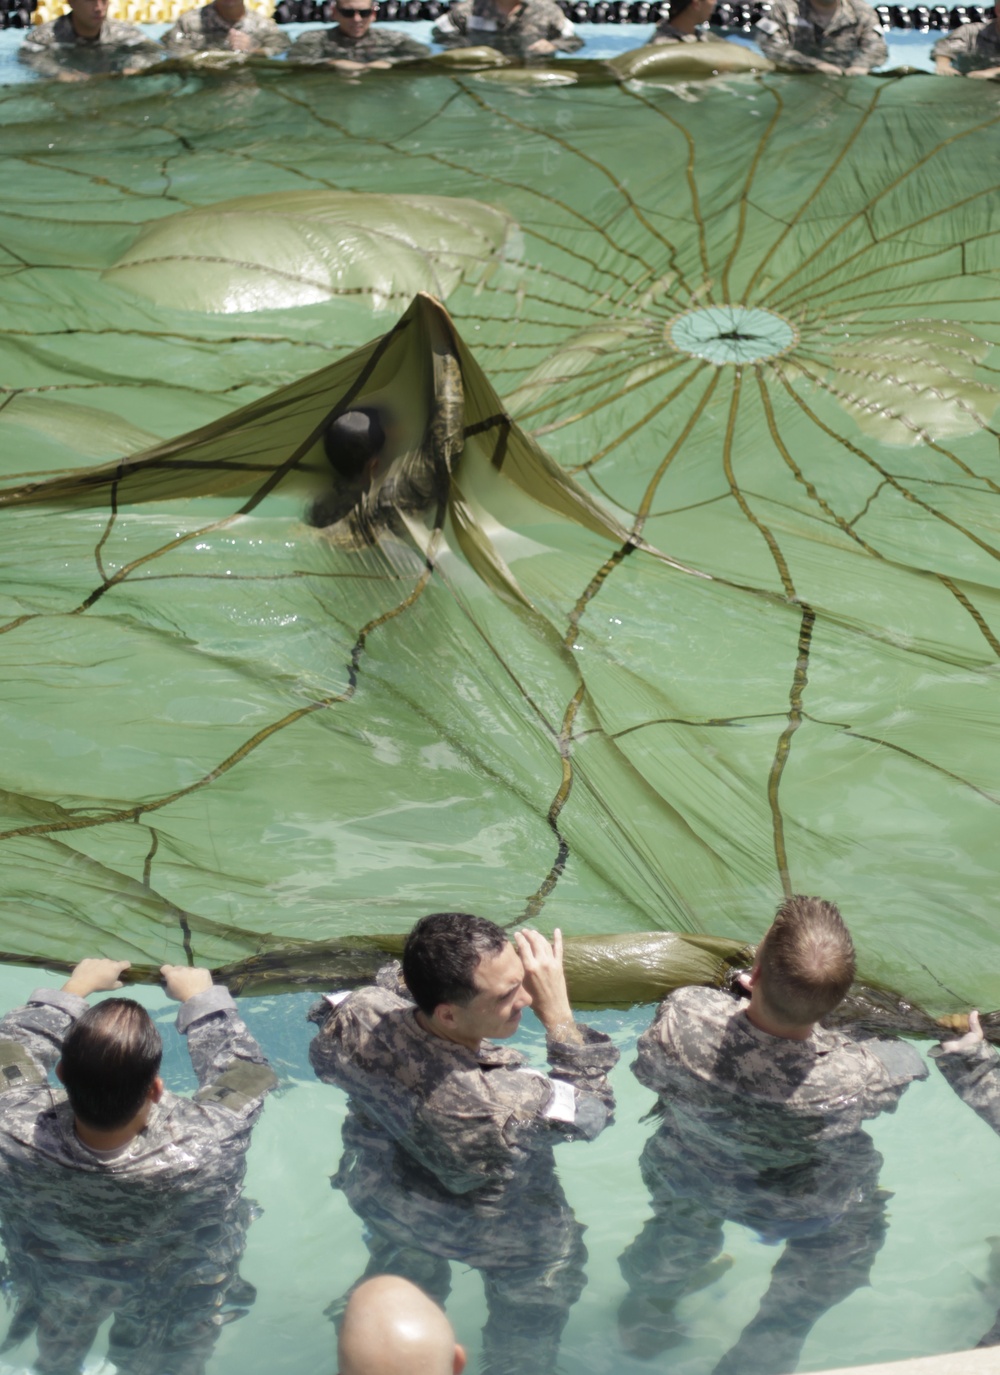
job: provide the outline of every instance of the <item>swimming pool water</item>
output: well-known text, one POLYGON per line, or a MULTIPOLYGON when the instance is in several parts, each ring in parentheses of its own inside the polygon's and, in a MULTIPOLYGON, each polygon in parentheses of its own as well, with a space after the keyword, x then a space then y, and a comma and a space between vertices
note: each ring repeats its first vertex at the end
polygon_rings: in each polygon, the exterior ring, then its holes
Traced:
MULTIPOLYGON (((800 1369, 806 1371, 969 1347, 990 1327, 1000 1300, 1000 1277, 988 1272, 989 1237, 1000 1228, 1000 1140, 956 1099, 933 1067, 929 1081, 910 1087, 894 1117, 883 1117, 869 1128, 885 1159, 881 1185, 892 1192, 888 1237, 874 1264, 871 1287, 857 1292, 821 1320, 808 1340, 800 1369)), ((210 1369, 218 1375, 272 1375, 334 1369, 334 1331, 322 1310, 353 1283, 367 1262, 360 1224, 327 1179, 337 1167, 345 1097, 314 1079, 306 1056, 313 1028, 304 1020, 313 994, 240 1000, 241 1012, 271 1058, 281 1082, 257 1126, 249 1157, 246 1192, 264 1211, 251 1228, 241 1274, 259 1288, 249 1315, 223 1329, 210 1369)), ((641 1121, 654 1099, 629 1073, 636 1037, 648 1024, 651 1009, 591 1014, 587 1020, 612 1036, 623 1055, 613 1075, 618 1101, 617 1121, 595 1142, 563 1145, 555 1155, 570 1204, 587 1228, 588 1284, 570 1319, 562 1344, 561 1368, 592 1375, 668 1369, 678 1375, 707 1375, 753 1314, 779 1252, 738 1226, 727 1225, 725 1249, 735 1263, 713 1286, 680 1302, 688 1340, 649 1364, 627 1357, 617 1344, 616 1311, 625 1291, 616 1260, 647 1217, 647 1197, 638 1172, 638 1155, 651 1126, 641 1121)), ((174 1091, 190 1091, 193 1081, 182 1040, 172 1028, 176 1006, 155 989, 128 990, 150 1009, 165 1038, 164 1078, 174 1091)), ((475 1363, 484 1311, 480 1277, 455 1265, 449 1315, 475 1363)), ((7 1010, 47 980, 43 974, 0 967, 0 1004, 7 1010)), ((529 1013, 515 1044, 544 1065, 541 1030, 529 1013)), ((29 1365, 34 1349, 29 1342, 5 1359, 17 1369, 29 1365)), ((99 1366, 105 1336, 102 1332, 87 1368, 99 1366)))

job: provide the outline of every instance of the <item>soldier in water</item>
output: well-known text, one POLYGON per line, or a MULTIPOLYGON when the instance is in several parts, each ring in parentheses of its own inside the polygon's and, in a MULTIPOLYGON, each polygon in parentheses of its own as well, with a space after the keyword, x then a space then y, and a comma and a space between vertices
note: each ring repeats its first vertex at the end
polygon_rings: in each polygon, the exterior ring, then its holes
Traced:
POLYGON ((172 55, 182 56, 205 51, 220 51, 246 55, 271 56, 282 52, 289 47, 290 39, 272 18, 247 10, 243 0, 212 0, 209 4, 185 11, 161 40, 172 55))
MULTIPOLYGON (((945 1041, 929 1053, 947 1081, 962 1100, 967 1104, 996 1132, 1000 1135, 1000 1054, 985 1040, 978 1011, 972 1011, 969 1016, 969 1031, 963 1036, 945 1041)), ((1000 1312, 994 1324, 978 1343, 979 1347, 1000 1346, 1000 1312)))
POLYGON ((347 1092, 350 1106, 343 1130, 344 1155, 334 1182, 364 1222, 371 1259, 365 1277, 386 1272, 408 1278, 441 1303, 449 1292, 452 1259, 482 1271, 489 1318, 484 1329, 484 1368, 495 1375, 539 1375, 554 1370, 561 1332, 585 1284, 582 1230, 570 1210, 556 1175, 552 1147, 563 1140, 593 1140, 610 1120, 614 1100, 606 1075, 619 1056, 608 1037, 575 1022, 567 996, 559 931, 551 944, 536 931, 519 932, 513 945, 501 928, 479 917, 445 912, 425 917, 411 931, 404 950, 401 987, 398 964, 381 971, 376 985, 325 999, 311 1015, 321 1025, 309 1051, 317 1075, 347 1092), (549 1074, 528 1068, 522 1055, 497 1043, 516 1034, 523 1010, 532 1005, 547 1034, 549 1074))
POLYGON ((109 0, 69 0, 69 13, 30 29, 18 51, 18 59, 40 76, 66 81, 82 80, 92 75, 114 73, 130 74, 163 59, 163 51, 138 25, 108 18, 109 0))
POLYGON ((710 1281, 718 1270, 725 1220, 751 1227, 765 1242, 785 1242, 758 1313, 716 1368, 718 1375, 775 1375, 794 1370, 803 1344, 817 1318, 865 1283, 885 1235, 885 1194, 877 1188, 882 1159, 860 1123, 895 1108, 907 1084, 928 1074, 922 1058, 907 1043, 825 1029, 818 1023, 844 1000, 856 973, 853 942, 835 906, 818 898, 795 896, 783 902, 746 979, 750 1000, 704 987, 686 987, 668 996, 638 1043, 637 1078, 659 1095, 660 1125, 644 1149, 640 1165, 652 1196, 653 1216, 619 1261, 630 1291, 618 1314, 623 1342, 634 1354, 647 1357, 683 1339, 675 1309, 680 1296, 710 1281))
POLYGON ((308 31, 297 38, 289 53, 288 61, 326 66, 348 73, 369 69, 385 69, 402 60, 426 57, 431 51, 426 45, 398 30, 374 23, 377 17, 377 0, 364 0, 359 4, 336 0, 335 11, 338 23, 328 28, 308 31))
POLYGON ((253 1294, 237 1275, 250 1210, 240 1194, 251 1130, 275 1078, 227 992, 203 969, 164 965, 166 992, 181 1003, 176 1024, 186 1039, 200 1088, 192 1100, 171 1094, 159 1076, 162 1041, 146 1011, 132 1000, 114 997, 88 1009, 85 999, 94 992, 117 989, 128 962, 86 958, 60 990, 38 989, 24 1006, 0 1020, 0 1226, 17 1307, 4 1350, 36 1331, 39 1353, 34 1368, 46 1375, 77 1375, 103 1320, 114 1314, 107 1356, 123 1375, 200 1375, 221 1327, 253 1294), (65 1093, 47 1083, 47 1071, 54 1066, 65 1093))

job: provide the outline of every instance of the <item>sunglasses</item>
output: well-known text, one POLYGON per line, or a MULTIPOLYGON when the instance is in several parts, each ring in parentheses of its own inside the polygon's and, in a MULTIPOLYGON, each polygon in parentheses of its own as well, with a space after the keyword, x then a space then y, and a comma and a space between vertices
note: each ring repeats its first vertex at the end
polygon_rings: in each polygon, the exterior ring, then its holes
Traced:
POLYGON ((344 7, 337 3, 336 8, 338 13, 346 17, 364 18, 372 16, 374 12, 374 7, 366 8, 365 9, 344 7))

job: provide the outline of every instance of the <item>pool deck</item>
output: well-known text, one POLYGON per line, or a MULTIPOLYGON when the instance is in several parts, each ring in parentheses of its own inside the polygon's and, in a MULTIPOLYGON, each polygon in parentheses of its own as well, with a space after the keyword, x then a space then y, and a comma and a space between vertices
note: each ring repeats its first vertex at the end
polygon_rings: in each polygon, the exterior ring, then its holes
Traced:
POLYGON ((881 1364, 835 1368, 816 1375, 1000 1375, 1000 1346, 981 1349, 957 1352, 881 1364))

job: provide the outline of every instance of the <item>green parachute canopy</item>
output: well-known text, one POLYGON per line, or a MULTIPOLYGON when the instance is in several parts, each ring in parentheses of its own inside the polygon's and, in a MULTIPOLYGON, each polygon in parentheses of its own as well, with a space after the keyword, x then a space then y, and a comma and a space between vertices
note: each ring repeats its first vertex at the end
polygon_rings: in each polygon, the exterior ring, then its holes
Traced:
POLYGON ((474 910, 508 925, 526 917, 581 938, 712 931, 716 944, 675 943, 664 977, 720 978, 762 932, 783 891, 817 892, 838 902, 856 935, 865 972, 938 1009, 998 1002, 1000 542, 995 148, 1000 107, 988 83, 733 74, 702 82, 641 60, 637 73, 572 62, 551 70, 371 72, 358 82, 271 65, 0 91, 5 197, 0 217, 3 673, 5 740, 0 848, 5 957, 50 964, 92 953, 225 966, 240 987, 326 977, 347 954, 433 910, 474 910), (387 434, 374 477, 345 493, 323 449, 329 423, 356 406, 378 410, 387 434))

